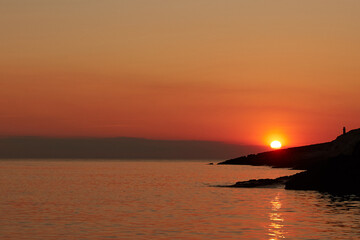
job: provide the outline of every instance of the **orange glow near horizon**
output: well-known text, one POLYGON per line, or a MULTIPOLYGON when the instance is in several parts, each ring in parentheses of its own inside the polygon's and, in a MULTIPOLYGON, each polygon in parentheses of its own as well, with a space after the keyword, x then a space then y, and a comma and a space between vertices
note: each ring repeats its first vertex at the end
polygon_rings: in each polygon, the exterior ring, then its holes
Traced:
POLYGON ((276 139, 287 147, 329 141, 341 133, 343 125, 350 129, 360 128, 360 100, 358 94, 360 87, 360 48, 356 47, 360 39, 360 1, 351 1, 339 7, 338 1, 328 0, 324 9, 322 1, 230 1, 224 2, 212 0, 190 1, 98 1, 92 0, 86 1, 86 7, 79 1, 39 1, 36 5, 24 0, 0 2, 0 26, 3 36, 0 48, 0 136, 22 136, 26 135, 75 137, 79 136, 110 137, 125 136, 159 139, 207 140, 266 146, 276 139))
MULTIPOLYGON (((284 136, 284 134, 274 133, 269 133, 265 138, 265 139, 264 143, 272 148, 281 148, 285 146, 289 145, 289 141, 287 137, 284 136), (280 147, 279 145, 280 142, 280 147)), ((295 142, 297 141, 292 141, 295 142)), ((291 144, 290 145, 291 147, 291 144)))

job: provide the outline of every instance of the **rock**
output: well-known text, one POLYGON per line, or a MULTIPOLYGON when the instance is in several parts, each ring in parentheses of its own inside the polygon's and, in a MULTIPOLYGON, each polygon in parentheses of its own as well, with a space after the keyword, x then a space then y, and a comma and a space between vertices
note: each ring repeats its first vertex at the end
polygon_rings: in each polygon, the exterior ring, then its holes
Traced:
POLYGON ((323 192, 337 193, 354 194, 360 194, 360 176, 359 172, 360 168, 360 158, 356 156, 338 156, 338 157, 330 159, 324 164, 320 166, 310 169, 304 172, 293 175, 285 184, 285 189, 298 190, 315 190, 323 192))
POLYGON ((251 165, 255 166, 264 165, 275 167, 300 169, 305 170, 324 164, 328 159, 337 157, 338 156, 352 156, 356 151, 360 151, 360 129, 350 131, 336 138, 334 141, 323 143, 305 146, 277 150, 254 154, 224 161, 217 164, 230 164, 251 165))
POLYGON ((249 188, 258 187, 263 187, 279 185, 283 185, 288 181, 291 176, 283 176, 285 177, 281 177, 274 179, 254 179, 247 181, 237 182, 236 184, 228 186, 227 187, 249 188))
POLYGON ((282 177, 275 179, 265 179, 251 180, 243 182, 239 182, 229 187, 252 187, 267 186, 275 184, 285 184, 285 189, 294 190, 315 190, 323 192, 346 194, 360 194, 360 129, 356 129, 340 136, 333 141, 328 143, 319 144, 273 151, 239 158, 226 161, 219 164, 236 164, 259 165, 266 165, 278 167, 290 167, 308 170, 291 176, 282 177))

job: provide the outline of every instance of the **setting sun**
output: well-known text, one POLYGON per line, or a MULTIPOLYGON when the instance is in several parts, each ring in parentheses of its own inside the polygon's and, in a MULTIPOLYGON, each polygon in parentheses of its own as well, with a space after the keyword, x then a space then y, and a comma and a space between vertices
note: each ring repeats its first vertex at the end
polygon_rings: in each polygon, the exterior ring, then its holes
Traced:
POLYGON ((270 145, 272 147, 270 148, 277 149, 281 148, 282 145, 281 142, 276 140, 277 141, 272 141, 270 145))

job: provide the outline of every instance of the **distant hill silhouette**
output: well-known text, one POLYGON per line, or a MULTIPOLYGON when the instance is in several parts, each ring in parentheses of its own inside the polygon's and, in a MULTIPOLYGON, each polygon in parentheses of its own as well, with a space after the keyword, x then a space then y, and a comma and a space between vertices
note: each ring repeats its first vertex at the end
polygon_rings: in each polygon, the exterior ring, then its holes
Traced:
POLYGON ((250 146, 222 143, 223 142, 201 141, 163 140, 151 140, 147 139, 122 137, 116 138, 58 138, 36 137, 8 137, 4 138, 0 138, 0 158, 5 159, 28 158, 63 158, 68 159, 72 158, 91 159, 202 159, 217 160, 236 156, 253 152, 259 152, 264 150, 264 147, 256 146, 250 146))

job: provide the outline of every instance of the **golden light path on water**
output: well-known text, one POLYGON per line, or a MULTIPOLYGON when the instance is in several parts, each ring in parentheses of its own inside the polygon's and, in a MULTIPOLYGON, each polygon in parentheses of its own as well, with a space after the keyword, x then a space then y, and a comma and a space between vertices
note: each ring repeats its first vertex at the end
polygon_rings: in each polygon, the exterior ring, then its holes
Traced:
POLYGON ((285 239, 360 239, 360 200, 357 196, 349 197, 342 197, 311 191, 292 191, 281 188, 220 188, 215 186, 258 178, 275 178, 282 176, 296 174, 298 170, 278 169, 260 166, 210 165, 206 162, 194 161, 141 160, 135 161, 101 160, 0 160, 0 239, 41 239, 52 240, 65 239, 69 240, 86 239, 137 239, 141 240, 156 239, 266 239, 280 240, 285 239))
POLYGON ((280 200, 279 193, 274 199, 270 201, 271 207, 271 211, 269 214, 270 221, 269 230, 269 234, 270 240, 284 239, 286 233, 283 228, 284 226, 284 219, 279 211, 280 210, 282 205, 280 200))

